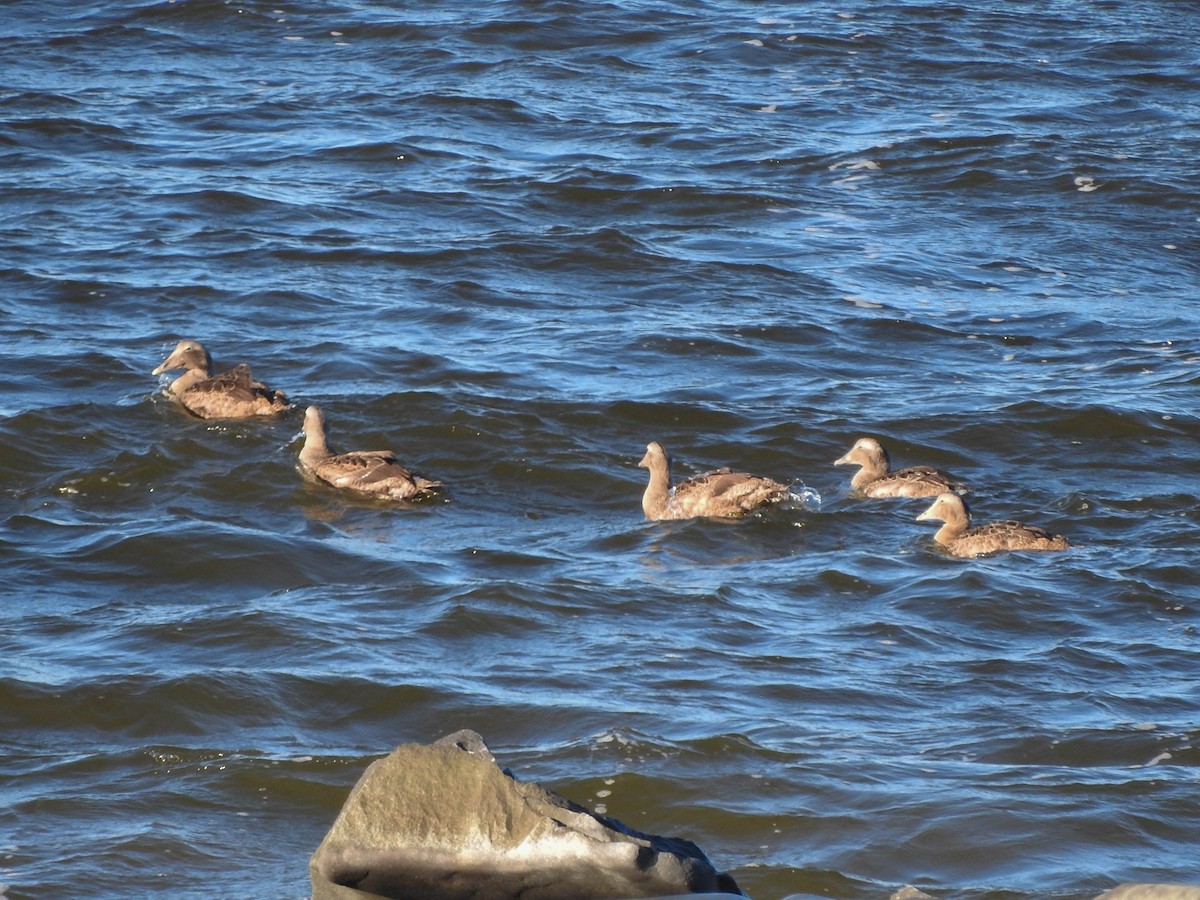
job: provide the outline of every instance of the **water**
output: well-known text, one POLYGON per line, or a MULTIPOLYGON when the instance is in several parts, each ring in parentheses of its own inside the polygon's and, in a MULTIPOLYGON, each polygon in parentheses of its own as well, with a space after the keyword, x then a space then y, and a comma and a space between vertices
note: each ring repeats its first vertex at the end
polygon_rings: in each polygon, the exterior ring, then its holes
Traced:
POLYGON ((378 3, 197 2, 8 3, 0 33, 0 562, 6 583, 0 646, 0 877, 6 897, 307 897, 307 861, 364 766, 396 745, 474 727, 512 770, 644 830, 691 837, 753 896, 884 897, 904 883, 959 898, 1088 897, 1122 880, 1197 881, 1197 614, 1200 339, 1196 336, 1200 17, 1189 3, 831 4, 505 2, 411 10, 378 3), (181 336, 206 341, 221 368, 247 360, 263 380, 327 411, 331 444, 344 449, 386 448, 450 486, 449 501, 401 509, 354 501, 301 481, 294 468, 300 419, 212 424, 184 416, 148 373, 181 336), (977 519, 1021 518, 1063 532, 1082 546, 1065 554, 954 560, 933 550, 920 503, 855 500, 832 462, 862 434, 880 437, 899 464, 931 463, 971 482, 977 519), (673 451, 679 475, 725 464, 795 482, 811 499, 743 523, 642 521, 640 455, 651 438, 673 451))

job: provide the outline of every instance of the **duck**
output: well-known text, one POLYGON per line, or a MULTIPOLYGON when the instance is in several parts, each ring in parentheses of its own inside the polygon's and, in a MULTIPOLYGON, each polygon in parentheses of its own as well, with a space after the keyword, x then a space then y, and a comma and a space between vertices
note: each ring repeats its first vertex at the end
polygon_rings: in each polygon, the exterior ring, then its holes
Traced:
POLYGON ((934 535, 934 540, 950 554, 961 557, 974 557, 999 551, 1025 550, 1040 551, 1056 551, 1070 549, 1071 545, 1063 535, 1051 533, 1042 528, 1013 521, 994 522, 972 528, 969 508, 961 496, 952 492, 946 492, 938 495, 930 507, 918 516, 917 521, 940 521, 944 523, 934 535))
POLYGON ((689 478, 672 487, 670 469, 671 459, 661 444, 655 441, 648 443, 645 454, 638 465, 649 470, 649 483, 643 495, 642 506, 646 517, 653 521, 702 517, 729 518, 745 516, 767 505, 780 501, 788 494, 790 486, 765 477, 733 471, 727 467, 689 478))
POLYGON ((395 500, 411 500, 424 499, 440 492, 443 486, 442 482, 425 478, 412 472, 400 464, 395 454, 391 450, 373 451, 355 451, 339 454, 331 452, 326 441, 325 418, 323 411, 315 406, 308 406, 305 412, 303 429, 304 443, 299 455, 299 467, 303 474, 334 487, 374 497, 395 500))
POLYGON ((167 388, 167 393, 174 396, 187 411, 200 418, 248 418, 274 415, 290 410, 292 406, 283 392, 271 389, 254 379, 249 365, 243 363, 222 374, 212 375, 212 357, 200 341, 180 340, 170 355, 150 373, 156 376, 171 370, 184 369, 184 374, 174 379, 167 388))
POLYGON ((894 471, 890 470, 890 457, 880 442, 873 438, 864 437, 857 440, 847 453, 835 461, 834 465, 860 465, 851 482, 851 488, 864 496, 876 498, 913 498, 935 496, 944 492, 964 490, 965 485, 936 469, 926 466, 915 466, 894 471))

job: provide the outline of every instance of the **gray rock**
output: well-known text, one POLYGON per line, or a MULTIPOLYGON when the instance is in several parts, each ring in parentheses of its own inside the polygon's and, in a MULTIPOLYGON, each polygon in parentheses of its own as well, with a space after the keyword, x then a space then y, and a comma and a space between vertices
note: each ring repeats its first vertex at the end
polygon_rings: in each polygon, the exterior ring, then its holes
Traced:
POLYGON ((1131 884, 1120 885, 1100 895, 1095 900, 1200 900, 1200 885, 1172 884, 1131 884))
POLYGON ((604 900, 695 893, 742 894, 731 876, 718 872, 691 841, 642 834, 615 820, 595 814, 533 783, 520 782, 498 767, 482 739, 473 732, 458 732, 430 745, 406 744, 371 765, 353 788, 336 821, 309 862, 314 900, 365 900, 370 897, 411 900, 548 900, 565 897, 604 900))

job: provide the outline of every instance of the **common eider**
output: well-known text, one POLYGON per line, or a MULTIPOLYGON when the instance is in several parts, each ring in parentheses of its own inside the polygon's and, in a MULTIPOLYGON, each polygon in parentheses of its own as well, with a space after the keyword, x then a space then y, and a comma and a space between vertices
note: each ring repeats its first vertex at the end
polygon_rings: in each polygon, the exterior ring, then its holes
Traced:
POLYGON ((974 557, 993 552, 1018 550, 1051 551, 1070 549, 1071 544, 1061 535, 1053 534, 1039 527, 1012 521, 996 522, 970 528, 970 512, 963 498, 956 493, 947 492, 939 495, 930 507, 917 517, 917 521, 931 520, 944 522, 934 536, 934 540, 953 556, 974 557))
POLYGON ((299 455, 299 467, 304 474, 335 487, 375 497, 398 500, 420 499, 440 492, 443 483, 414 474, 401 465, 393 451, 354 451, 336 455, 330 451, 326 442, 324 414, 318 407, 310 406, 305 410, 304 425, 304 444, 299 455))
POLYGON ((212 358, 202 343, 192 340, 181 340, 173 351, 151 374, 158 375, 171 370, 184 369, 184 374, 173 380, 167 389, 187 411, 200 418, 247 418, 281 413, 290 409, 291 405, 282 391, 272 390, 260 382, 254 380, 249 365, 243 363, 222 374, 212 376, 212 358))
POLYGON ((649 520, 682 519, 700 517, 742 517, 770 503, 778 502, 788 494, 789 486, 764 477, 734 472, 726 468, 692 477, 671 487, 670 458, 660 443, 651 442, 638 466, 649 469, 649 482, 642 499, 643 511, 649 520))
POLYGON ((880 443, 873 438, 865 437, 859 439, 847 453, 835 461, 834 465, 856 465, 861 467, 851 480, 851 488, 864 496, 879 498, 908 497, 927 497, 950 491, 962 490, 964 485, 932 467, 917 466, 891 471, 889 455, 880 443))

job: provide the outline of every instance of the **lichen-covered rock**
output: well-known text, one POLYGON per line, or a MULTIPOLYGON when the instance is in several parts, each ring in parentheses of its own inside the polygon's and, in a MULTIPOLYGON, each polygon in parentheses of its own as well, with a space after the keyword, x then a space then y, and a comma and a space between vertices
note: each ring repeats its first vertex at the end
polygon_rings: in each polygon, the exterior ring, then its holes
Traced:
POLYGON ((547 900, 554 898, 631 898, 693 893, 741 893, 731 877, 717 870, 691 841, 641 834, 615 820, 595 814, 533 783, 521 783, 499 768, 478 734, 459 732, 431 745, 406 744, 370 766, 351 792, 338 817, 310 861, 314 900, 360 900, 379 897, 412 900, 547 900))

